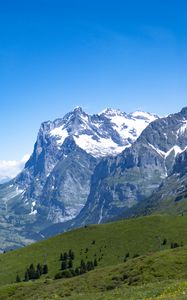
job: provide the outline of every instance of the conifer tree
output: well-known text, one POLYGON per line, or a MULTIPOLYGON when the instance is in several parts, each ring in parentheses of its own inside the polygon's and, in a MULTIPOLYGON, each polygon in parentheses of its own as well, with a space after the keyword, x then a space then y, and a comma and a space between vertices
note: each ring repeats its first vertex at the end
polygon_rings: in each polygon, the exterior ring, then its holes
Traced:
POLYGON ((78 267, 76 267, 75 270, 75 275, 80 275, 80 271, 78 267))
POLYGON ((16 279, 16 283, 22 282, 21 281, 20 276, 17 274, 16 279))
POLYGON ((91 262, 89 260, 86 265, 87 272, 88 270, 89 272, 92 268, 91 267, 91 262))
POLYGON ((68 268, 72 268, 73 267, 73 263, 71 258, 68 263, 68 268))
POLYGON ((71 251, 71 256, 70 257, 73 261, 75 259, 75 255, 73 251, 71 251))
POLYGON ((37 266, 37 271, 41 277, 42 273, 43 275, 43 269, 40 263, 38 263, 37 266))
POLYGON ((165 237, 162 243, 162 245, 166 245, 167 243, 167 239, 165 237))
POLYGON ((90 263, 90 266, 91 270, 94 270, 94 264, 92 260, 90 263))
POLYGON ((64 252, 64 260, 67 260, 68 258, 68 256, 67 252, 64 252))
POLYGON ((80 270, 80 274, 82 274, 86 272, 87 270, 86 265, 83 259, 81 261, 80 270))
POLYGON ((63 260, 61 264, 61 270, 63 270, 67 269, 67 264, 66 260, 63 260))
POLYGON ((43 269, 43 274, 47 274, 48 272, 48 265, 46 264, 44 264, 43 269))
POLYGON ((40 277, 40 271, 37 269, 35 272, 34 279, 39 279, 40 277))
POLYGON ((29 275, 28 268, 25 272, 24 279, 25 282, 29 281, 29 275))
POLYGON ((28 271, 29 275, 29 279, 34 279, 35 277, 35 268, 33 264, 32 263, 29 267, 28 271))
POLYGON ((94 261, 94 265, 95 267, 98 266, 97 259, 95 257, 94 261))

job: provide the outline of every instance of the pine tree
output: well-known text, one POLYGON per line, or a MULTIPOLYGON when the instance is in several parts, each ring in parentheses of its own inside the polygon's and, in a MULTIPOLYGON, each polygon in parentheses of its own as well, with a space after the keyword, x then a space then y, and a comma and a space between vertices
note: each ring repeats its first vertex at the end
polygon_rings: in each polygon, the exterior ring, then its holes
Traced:
POLYGON ((76 267, 75 270, 75 275, 80 275, 80 271, 78 267, 76 267))
POLYGON ((29 273, 28 268, 25 272, 24 280, 25 282, 29 281, 29 273))
POLYGON ((36 270, 35 273, 34 279, 39 279, 40 278, 40 274, 39 270, 36 270))
POLYGON ((34 279, 35 277, 35 268, 33 264, 32 263, 29 267, 28 271, 29 277, 29 279, 34 279))
POLYGON ((73 263, 71 258, 68 263, 68 268, 72 268, 73 267, 73 263))
POLYGON ((48 272, 48 265, 46 264, 44 264, 43 269, 43 274, 47 274, 48 272))
POLYGON ((66 251, 65 253, 64 251, 63 260, 67 260, 68 259, 68 255, 66 251))
POLYGON ((97 259, 95 257, 94 261, 94 265, 95 267, 98 266, 97 259))
POLYGON ((66 260, 63 260, 61 264, 61 270, 63 270, 67 269, 67 264, 66 260))
POLYGON ((75 255, 73 251, 71 251, 71 256, 70 257, 73 261, 75 259, 75 255))
POLYGON ((43 269, 40 263, 38 263, 37 266, 37 271, 41 277, 42 273, 43 275, 43 269))
POLYGON ((81 260, 80 270, 80 274, 82 274, 86 272, 87 270, 86 265, 84 261, 85 260, 81 260))
POLYGON ((167 243, 167 239, 165 237, 162 243, 162 245, 166 245, 167 243))
POLYGON ((21 281, 20 276, 17 274, 16 279, 16 283, 22 282, 21 281))
POLYGON ((89 260, 86 265, 86 267, 87 271, 88 271, 92 270, 91 263, 89 260))

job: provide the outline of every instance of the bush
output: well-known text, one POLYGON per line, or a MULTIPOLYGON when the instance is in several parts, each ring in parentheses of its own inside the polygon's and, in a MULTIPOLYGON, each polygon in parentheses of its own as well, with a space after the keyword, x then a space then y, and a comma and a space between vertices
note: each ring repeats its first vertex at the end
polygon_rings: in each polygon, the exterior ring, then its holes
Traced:
POLYGON ((176 242, 172 242, 171 245, 171 249, 173 249, 179 247, 179 244, 176 242))
POLYGON ((57 273, 54 278, 55 279, 70 278, 74 275, 72 274, 71 270, 63 270, 65 271, 59 272, 57 273))
POLYGON ((61 272, 59 272, 55 275, 54 279, 61 279, 62 277, 62 276, 61 272))
POLYGON ((62 277, 60 278, 71 278, 72 276, 72 272, 69 270, 65 270, 61 272, 62 277))

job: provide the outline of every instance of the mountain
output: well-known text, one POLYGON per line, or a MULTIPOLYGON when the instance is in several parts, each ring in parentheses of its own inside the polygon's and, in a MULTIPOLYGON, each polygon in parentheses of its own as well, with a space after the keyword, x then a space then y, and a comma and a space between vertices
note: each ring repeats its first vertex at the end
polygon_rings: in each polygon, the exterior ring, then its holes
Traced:
POLYGON ((22 245, 38 239, 42 238, 40 232, 52 224, 67 221, 75 217, 84 206, 90 191, 90 185, 91 177, 97 164, 105 157, 116 155, 132 145, 141 133, 150 122, 154 121, 157 117, 153 115, 139 111, 129 114, 124 113, 119 110, 110 109, 106 109, 99 114, 89 115, 83 111, 79 106, 62 118, 42 123, 37 138, 32 155, 26 163, 23 171, 14 179, 7 183, 0 185, 0 210, 1 240, 0 247, 4 248, 22 245))
MULTIPOLYGON (((105 222, 118 216, 126 214, 133 207, 140 207, 139 203, 143 203, 157 191, 163 181, 168 182, 173 175, 176 181, 176 176, 182 177, 179 171, 186 176, 186 167, 187 131, 187 108, 183 108, 179 113, 169 115, 168 117, 158 119, 149 124, 132 146, 127 148, 117 156, 103 159, 96 167, 92 177, 90 193, 84 207, 78 216, 73 221, 70 226, 75 227, 82 226, 86 224, 105 222)), ((172 184, 167 192, 172 193, 172 184)), ((186 183, 183 188, 186 192, 186 183)), ((161 191, 159 197, 163 196, 161 191)), ((176 182, 175 187, 177 189, 177 184, 176 182)))

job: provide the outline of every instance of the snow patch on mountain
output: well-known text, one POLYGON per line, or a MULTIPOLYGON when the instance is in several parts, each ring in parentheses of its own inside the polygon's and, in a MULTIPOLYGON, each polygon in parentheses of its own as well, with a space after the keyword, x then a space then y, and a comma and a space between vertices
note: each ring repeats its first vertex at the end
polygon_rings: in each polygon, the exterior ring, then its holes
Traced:
POLYGON ((105 156, 114 155, 123 151, 126 147, 124 146, 119 146, 115 143, 113 142, 111 138, 99 138, 98 141, 93 139, 92 136, 86 135, 81 135, 78 137, 74 137, 74 139, 77 145, 81 148, 85 150, 86 150, 86 152, 94 156, 95 157, 103 157, 105 156))
POLYGON ((182 126, 178 129, 177 134, 180 135, 184 134, 184 133, 187 129, 187 121, 183 121, 183 122, 182 126))
POLYGON ((37 213, 37 209, 35 209, 36 205, 36 201, 33 201, 31 205, 31 213, 30 211, 29 215, 36 215, 37 213))
POLYGON ((144 117, 147 116, 147 114, 142 112, 142 118, 140 118, 140 115, 136 115, 131 114, 126 116, 122 115, 115 115, 110 117, 111 122, 115 124, 116 128, 116 129, 121 136, 125 139, 130 139, 133 141, 137 139, 137 138, 147 126, 148 124, 156 119, 156 117, 152 116, 151 115, 149 119, 144 117))
POLYGON ((179 154, 180 154, 186 150, 187 149, 187 145, 184 149, 182 149, 177 145, 176 145, 171 148, 166 152, 163 151, 158 148, 154 147, 153 145, 149 143, 149 146, 158 153, 158 154, 166 159, 172 152, 173 151, 174 151, 174 155, 175 157, 179 154))
POLYGON ((151 122, 157 119, 159 117, 153 114, 151 114, 147 112, 140 111, 136 111, 130 114, 130 115, 135 118, 138 118, 143 119, 149 122, 151 122))
POLYGON ((58 138, 57 143, 60 145, 62 145, 64 141, 66 138, 67 136, 68 138, 68 133, 66 129, 63 129, 64 126, 59 126, 61 127, 53 128, 55 129, 51 130, 50 135, 53 136, 54 136, 58 138))
POLYGON ((131 114, 127 114, 117 109, 108 108, 95 115, 88 115, 78 106, 74 111, 68 114, 62 119, 55 123, 52 130, 50 130, 49 135, 56 139, 56 142, 59 147, 62 146, 65 140, 69 136, 71 135, 77 145, 88 153, 95 157, 104 157, 110 155, 115 155, 123 151, 125 148, 130 146, 135 141, 150 122, 154 121, 158 117, 148 113, 139 111, 131 114))

